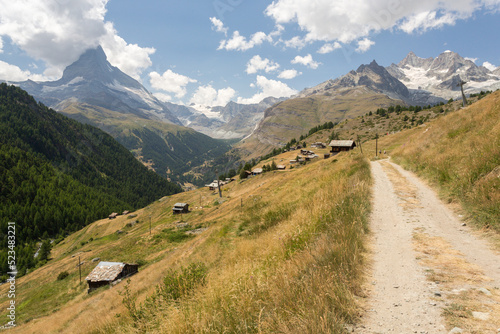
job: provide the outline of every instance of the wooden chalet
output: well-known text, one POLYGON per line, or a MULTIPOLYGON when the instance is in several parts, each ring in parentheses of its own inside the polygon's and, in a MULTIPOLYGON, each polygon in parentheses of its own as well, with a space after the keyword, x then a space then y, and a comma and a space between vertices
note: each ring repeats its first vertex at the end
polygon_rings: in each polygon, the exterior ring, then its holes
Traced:
POLYGON ((206 187, 208 187, 210 191, 212 191, 217 190, 219 186, 217 180, 215 180, 210 184, 206 185, 206 187))
POLYGON ((189 213, 189 204, 185 203, 176 203, 173 208, 173 214, 189 213))
POLYGON ((329 145, 330 148, 331 146, 331 152, 332 154, 336 154, 340 152, 353 150, 356 146, 356 145, 355 141, 351 140, 332 140, 329 145))
POLYGON ((102 260, 86 278, 88 285, 88 293, 89 293, 98 288, 103 286, 116 284, 124 278, 131 276, 138 272, 138 264, 132 264, 116 262, 104 262, 102 260))
POLYGON ((119 214, 114 212, 107 217, 110 219, 115 219, 118 215, 119 214))
POLYGON ((284 165, 277 165, 277 170, 286 170, 286 166, 284 165))

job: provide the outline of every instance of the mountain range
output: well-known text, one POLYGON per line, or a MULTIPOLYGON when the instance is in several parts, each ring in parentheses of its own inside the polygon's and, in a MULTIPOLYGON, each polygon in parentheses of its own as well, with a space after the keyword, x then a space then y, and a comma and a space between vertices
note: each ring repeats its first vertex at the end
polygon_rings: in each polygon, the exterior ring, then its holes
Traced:
POLYGON ((336 79, 331 79, 311 88, 306 88, 295 96, 266 110, 265 116, 256 127, 253 134, 237 145, 243 156, 255 157, 267 152, 274 147, 280 146, 311 128, 327 121, 341 122, 346 119, 361 116, 377 109, 397 105, 433 105, 461 95, 458 83, 462 80, 468 82, 463 86, 466 94, 478 93, 483 90, 494 90, 500 88, 500 68, 492 72, 483 66, 478 66, 473 62, 462 57, 456 53, 447 50, 436 58, 419 58, 412 51, 398 64, 392 64, 387 67, 380 66, 375 60, 367 65, 363 65, 336 79))
POLYGON ((404 84, 416 95, 423 91, 444 99, 457 98, 460 93, 460 88, 457 84, 462 80, 468 83, 464 87, 465 94, 477 93, 483 90, 494 90, 500 88, 500 67, 493 71, 483 66, 477 66, 472 60, 466 59, 454 52, 450 51, 445 51, 436 58, 421 58, 410 52, 402 61, 397 64, 392 64, 386 69, 390 74, 399 80, 404 84))
POLYGON ((210 107, 195 105, 181 105, 160 101, 140 83, 109 63, 101 46, 87 51, 74 63, 66 68, 61 79, 51 82, 37 82, 29 81, 15 83, 45 104, 77 120, 96 126, 109 133, 133 153, 141 162, 161 175, 181 183, 185 182, 204 183, 203 175, 187 172, 214 159, 230 149, 229 143, 217 139, 241 140, 237 146, 241 157, 256 157, 327 121, 340 122, 345 119, 358 117, 370 111, 394 105, 426 105, 439 103, 460 96, 460 88, 456 84, 462 80, 467 82, 464 88, 467 94, 500 88, 500 69, 492 71, 448 50, 435 58, 420 58, 412 51, 399 63, 384 67, 374 61, 335 79, 330 79, 311 88, 307 88, 289 99, 269 97, 257 104, 246 105, 230 102, 225 106, 210 107))
POLYGON ((181 184, 186 182, 203 183, 199 176, 185 175, 192 168, 203 164, 226 152, 231 148, 228 142, 215 139, 189 128, 185 127, 166 105, 155 97, 140 83, 109 63, 103 50, 100 46, 94 49, 87 50, 77 61, 66 68, 61 79, 50 82, 35 82, 31 80, 13 83, 27 91, 39 101, 56 110, 78 121, 95 126, 109 133, 134 154, 137 159, 160 175, 181 184))

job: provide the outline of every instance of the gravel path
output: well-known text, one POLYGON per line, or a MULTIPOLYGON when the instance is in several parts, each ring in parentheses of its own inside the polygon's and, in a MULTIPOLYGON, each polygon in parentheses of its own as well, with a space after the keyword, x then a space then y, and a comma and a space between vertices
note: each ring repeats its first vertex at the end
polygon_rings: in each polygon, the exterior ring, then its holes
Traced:
POLYGON ((369 283, 371 283, 367 311, 361 324, 353 330, 358 333, 447 333, 445 320, 442 316, 443 309, 447 304, 445 299, 436 298, 441 294, 438 284, 427 279, 426 273, 430 269, 423 266, 418 260, 421 254, 414 249, 414 232, 425 231, 426 235, 442 238, 463 256, 465 260, 480 267, 488 279, 488 289, 500 288, 500 256, 489 248, 486 242, 475 237, 436 196, 434 192, 411 173, 390 162, 384 160, 371 163, 374 180, 373 203, 373 211, 371 219, 373 264, 369 283))

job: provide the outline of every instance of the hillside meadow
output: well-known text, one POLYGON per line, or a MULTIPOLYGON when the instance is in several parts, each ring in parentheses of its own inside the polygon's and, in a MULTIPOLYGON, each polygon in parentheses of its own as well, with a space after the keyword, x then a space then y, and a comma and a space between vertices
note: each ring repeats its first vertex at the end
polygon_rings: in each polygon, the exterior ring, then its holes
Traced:
MULTIPOLYGON (((368 161, 355 151, 328 159, 318 158, 306 165, 283 171, 270 172, 241 181, 237 180, 223 187, 223 198, 205 188, 166 197, 141 210, 113 220, 101 220, 68 237, 53 248, 51 261, 18 281, 17 311, 19 326, 12 333, 39 332, 144 333, 219 333, 223 332, 246 333, 273 332, 304 333, 342 333, 345 324, 353 323, 359 314, 363 291, 361 287, 364 249, 370 205, 371 180, 368 161), (138 274, 112 288, 102 288, 87 296, 85 281, 79 284, 78 261, 82 262, 82 278, 86 277, 98 262, 93 260, 135 262, 141 264, 138 274), (190 203, 191 213, 173 217, 171 209, 176 202, 190 203), (65 270, 70 275, 63 279, 56 278, 65 270)), ((298 155, 294 150, 275 157, 276 164, 284 163, 298 155)), ((5 287, 0 287, 0 309, 6 309, 5 287)))
MULTIPOLYGON (((500 91, 497 91, 463 109, 448 114, 410 130, 383 137, 379 140, 379 148, 386 151, 395 162, 425 178, 438 189, 442 198, 448 202, 459 203, 466 213, 470 221, 483 228, 488 228, 500 233, 500 91)), ((373 151, 373 142, 369 145, 373 151)))

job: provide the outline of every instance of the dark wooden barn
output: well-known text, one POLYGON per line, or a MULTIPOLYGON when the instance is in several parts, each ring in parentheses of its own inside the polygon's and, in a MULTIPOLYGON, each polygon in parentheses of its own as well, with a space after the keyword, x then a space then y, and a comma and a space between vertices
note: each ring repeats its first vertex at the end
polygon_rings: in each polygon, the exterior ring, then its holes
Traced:
POLYGON ((356 145, 355 141, 351 140, 332 140, 329 145, 330 148, 331 146, 331 153, 334 154, 344 151, 348 151, 353 150, 356 146, 356 145))
POLYGON ((173 208, 173 214, 189 213, 189 204, 185 203, 176 203, 173 208))
POLYGON ((117 283, 122 279, 133 275, 138 272, 138 264, 132 264, 116 262, 100 262, 94 269, 87 277, 86 280, 88 284, 88 293, 100 287, 108 285, 113 285, 117 283))

